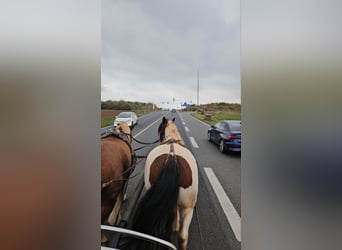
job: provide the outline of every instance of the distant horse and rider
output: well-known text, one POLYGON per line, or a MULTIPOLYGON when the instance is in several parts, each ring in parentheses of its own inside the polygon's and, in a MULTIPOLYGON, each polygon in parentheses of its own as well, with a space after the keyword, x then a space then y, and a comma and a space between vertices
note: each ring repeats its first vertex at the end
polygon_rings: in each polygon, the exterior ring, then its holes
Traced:
MULTIPOLYGON (((198 172, 196 160, 190 151, 186 148, 184 143, 174 122, 175 118, 170 120, 163 117, 158 129, 160 141, 160 145, 156 146, 148 155, 145 164, 144 175, 145 187, 147 191, 139 203, 132 222, 132 230, 158 237, 167 241, 171 241, 172 233, 178 231, 178 246, 180 250, 185 250, 187 247, 189 232, 189 228, 193 215, 193 211, 197 201, 198 187, 198 172)), ((146 241, 139 240, 131 238, 122 249, 164 249, 159 246, 146 241)))
MULTIPOLYGON (((121 204, 124 198, 124 187, 127 180, 132 169, 134 158, 134 152, 131 145, 132 139, 131 130, 126 122, 122 122, 115 127, 113 133, 112 133, 101 139, 101 214, 101 224, 109 223, 107 224, 113 225, 121 220, 119 212, 121 204)), ((106 242, 107 240, 103 233, 101 236, 101 242, 106 242)))

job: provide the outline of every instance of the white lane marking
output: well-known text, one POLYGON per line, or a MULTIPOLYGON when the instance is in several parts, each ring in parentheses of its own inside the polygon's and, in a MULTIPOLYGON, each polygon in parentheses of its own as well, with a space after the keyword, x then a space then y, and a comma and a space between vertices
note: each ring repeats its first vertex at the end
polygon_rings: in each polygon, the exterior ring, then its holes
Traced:
POLYGON ((197 143, 193 137, 189 137, 193 147, 195 148, 199 148, 198 144, 197 143))
POLYGON ((189 132, 189 128, 187 127, 185 127, 186 132, 189 132))
POLYGON ((142 130, 138 132, 138 133, 134 135, 136 137, 143 133, 145 131, 156 123, 163 118, 161 117, 154 122, 142 130))
POLYGON ((213 171, 211 168, 204 168, 204 169, 209 180, 212 186, 219 201, 224 212, 233 231, 236 238, 240 243, 241 241, 241 219, 239 215, 235 209, 229 198, 224 191, 224 190, 213 171))
POLYGON ((183 122, 183 125, 185 125, 185 122, 183 122))

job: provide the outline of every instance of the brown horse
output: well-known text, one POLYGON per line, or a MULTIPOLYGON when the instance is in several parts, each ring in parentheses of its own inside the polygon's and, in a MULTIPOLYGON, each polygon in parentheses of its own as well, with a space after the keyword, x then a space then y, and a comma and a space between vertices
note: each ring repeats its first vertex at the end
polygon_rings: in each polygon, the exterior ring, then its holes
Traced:
MULTIPOLYGON (((162 123, 160 125, 158 130, 161 142, 161 145, 157 146, 148 154, 145 165, 145 187, 147 191, 138 206, 137 211, 134 217, 132 229, 141 232, 148 234, 170 241, 171 237, 172 231, 178 231, 178 243, 179 249, 186 250, 188 239, 188 232, 197 198, 198 190, 198 172, 196 160, 190 151, 186 148, 174 122, 163 117, 162 123)), ((133 240, 131 240, 129 249, 159 249, 158 247, 149 243, 133 240)))
MULTIPOLYGON (((129 176, 130 171, 132 168, 134 154, 131 145, 131 130, 126 122, 121 122, 114 130, 114 132, 101 140, 101 182, 102 186, 101 191, 101 224, 105 224, 107 221, 111 226, 119 222, 119 211, 124 195, 124 185, 129 176)), ((106 241, 103 235, 102 237, 102 242, 106 241)))

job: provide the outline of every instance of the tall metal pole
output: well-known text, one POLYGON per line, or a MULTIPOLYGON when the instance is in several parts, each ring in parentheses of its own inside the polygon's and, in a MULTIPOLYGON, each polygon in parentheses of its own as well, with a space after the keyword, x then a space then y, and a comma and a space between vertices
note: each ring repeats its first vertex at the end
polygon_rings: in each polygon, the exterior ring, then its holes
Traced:
POLYGON ((198 70, 197 74, 198 72, 197 77, 197 106, 199 106, 199 68, 198 70))

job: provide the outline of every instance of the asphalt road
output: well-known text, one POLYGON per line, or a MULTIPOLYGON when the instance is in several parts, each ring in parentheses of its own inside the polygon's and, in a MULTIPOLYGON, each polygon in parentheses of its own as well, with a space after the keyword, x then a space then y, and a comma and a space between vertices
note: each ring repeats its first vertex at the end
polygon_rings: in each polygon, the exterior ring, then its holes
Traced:
MULTIPOLYGON (((134 137, 139 140, 145 142, 153 142, 158 138, 157 129, 162 117, 170 118, 177 117, 175 122, 188 149, 192 151, 197 161, 199 170, 199 190, 198 199, 194 214, 190 228, 188 250, 199 250, 203 249, 214 250, 231 249, 236 250, 241 249, 240 228, 241 204, 241 153, 228 153, 224 154, 220 153, 217 146, 207 140, 206 133, 209 126, 192 117, 190 113, 186 112, 180 112, 172 113, 168 111, 155 112, 139 117, 139 123, 134 128, 132 132, 134 137), (211 177, 209 173, 213 173, 218 183, 211 177)), ((136 168, 132 175, 134 177, 128 182, 127 199, 123 204, 122 209, 123 219, 128 220, 131 213, 133 201, 139 192, 138 187, 142 183, 141 179, 143 175, 144 159, 138 159, 136 168)), ((133 142, 133 148, 137 149, 136 154, 141 156, 147 155, 149 151, 157 145, 145 145, 133 142)))

